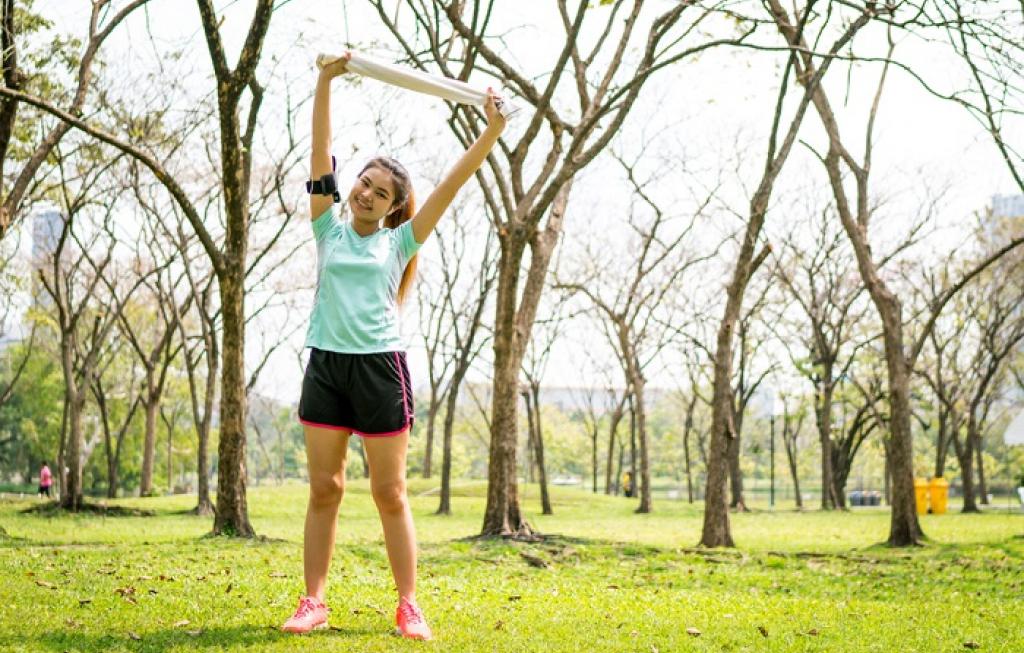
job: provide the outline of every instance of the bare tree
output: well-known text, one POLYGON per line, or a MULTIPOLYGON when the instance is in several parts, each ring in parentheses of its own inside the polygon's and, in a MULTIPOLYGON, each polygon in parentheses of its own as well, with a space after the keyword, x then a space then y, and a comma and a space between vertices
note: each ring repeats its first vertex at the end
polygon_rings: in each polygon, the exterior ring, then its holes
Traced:
MULTIPOLYGON (((917 516, 914 498, 910 392, 910 373, 935 321, 945 305, 967 282, 1005 254, 1024 242, 1024 237, 1012 241, 963 276, 960 281, 951 285, 939 301, 931 307, 930 315, 916 341, 909 348, 905 348, 901 299, 884 279, 868 242, 868 228, 872 213, 869 186, 874 124, 895 45, 892 22, 888 31, 888 49, 879 77, 879 82, 866 123, 863 159, 858 161, 847 147, 839 131, 839 125, 825 90, 819 86, 813 88, 813 104, 827 134, 829 146, 827 153, 819 158, 827 173, 841 221, 853 246, 861 276, 881 317, 888 373, 891 410, 889 453, 893 487, 893 498, 888 543, 892 546, 908 546, 919 542, 923 536, 917 516), (852 202, 846 184, 843 166, 853 175, 855 188, 852 202)), ((794 51, 799 53, 797 80, 808 90, 812 89, 809 80, 819 76, 812 50, 802 32, 792 24, 778 0, 769 0, 778 28, 794 51)), ((877 14, 875 5, 867 5, 862 16, 865 20, 877 14)), ((884 12, 894 13, 898 7, 890 6, 884 12)))
MULTIPOLYGON (((381 19, 400 44, 404 54, 414 65, 426 69, 428 61, 449 76, 466 79, 475 68, 498 75, 533 111, 522 119, 526 124, 515 144, 502 140, 477 177, 494 219, 501 247, 495 320, 493 398, 488 497, 481 535, 529 536, 532 531, 520 512, 516 485, 517 377, 545 283, 549 263, 561 230, 576 175, 604 150, 634 106, 639 93, 657 70, 721 43, 742 41, 750 32, 733 39, 684 45, 687 34, 694 34, 709 13, 698 14, 689 25, 680 25, 680 18, 692 3, 676 3, 649 20, 647 32, 638 34, 643 0, 611 2, 609 6, 594 6, 582 0, 572 9, 566 0, 559 0, 556 7, 566 34, 556 60, 543 67, 546 79, 542 87, 535 85, 532 74, 516 67, 511 52, 494 49, 503 42, 491 39, 494 1, 476 4, 408 1, 401 5, 408 8, 417 33, 426 36, 425 48, 409 40, 410 29, 404 28, 379 0, 374 1, 381 19), (573 103, 579 107, 578 118, 568 117, 554 95, 561 87, 574 89, 573 103), (639 48, 640 54, 634 65, 627 64, 626 54, 639 48), (529 151, 545 150, 541 161, 528 160, 529 151), (537 140, 545 127, 550 139, 543 145, 537 140), (523 278, 526 249, 530 250, 530 262, 523 278), (585 45, 587 33, 597 35, 592 45, 585 45), (583 27, 597 21, 605 22, 589 30, 583 27), (622 8, 627 10, 622 22, 616 21, 622 8)), ((466 144, 480 131, 480 111, 464 106, 454 107, 449 124, 461 143, 466 144)))
MULTIPOLYGON (((69 510, 78 511, 83 503, 83 466, 88 449, 84 440, 83 414, 89 388, 103 352, 108 346, 108 336, 114 328, 126 303, 148 275, 138 268, 127 275, 113 258, 118 241, 112 223, 118 205, 109 199, 105 204, 97 203, 96 197, 116 197, 118 193, 95 187, 98 179, 117 161, 116 157, 105 165, 93 167, 84 173, 75 193, 69 183, 62 184, 65 219, 49 268, 40 270, 40 279, 51 304, 60 339, 60 357, 65 386, 66 434, 62 432, 62 445, 58 463, 62 474, 61 505, 69 510), (76 216, 85 215, 90 209, 99 211, 99 222, 87 236, 81 233, 87 225, 76 231, 73 223, 76 216), (104 305, 99 305, 96 300, 105 286, 109 291, 104 305), (66 484, 63 478, 65 456, 69 472, 66 484), (96 261, 93 252, 101 253, 103 257, 96 261)), ((61 171, 65 172, 62 160, 61 171)))
POLYGON ((134 365, 130 374, 125 375, 123 369, 115 369, 111 375, 107 370, 118 363, 123 354, 124 345, 120 342, 120 346, 111 347, 106 354, 106 360, 99 365, 89 380, 89 386, 96 403, 103 433, 103 440, 107 466, 107 498, 116 498, 119 490, 121 454, 124 441, 142 398, 141 388, 134 387, 139 383, 134 365), (123 396, 127 409, 121 410, 119 420, 115 408, 115 393, 123 396), (106 377, 110 377, 116 389, 112 392, 106 377))
POLYGON ((769 279, 764 279, 754 300, 741 315, 738 320, 735 377, 731 390, 733 435, 729 442, 727 452, 731 495, 729 507, 740 512, 749 511, 743 492, 743 479, 740 461, 741 457, 743 428, 749 405, 763 383, 776 369, 775 362, 765 365, 766 359, 758 354, 770 338, 770 329, 766 328, 764 310, 768 301, 770 286, 769 279))
POLYGON ((799 439, 803 423, 806 416, 806 409, 799 404, 794 412, 790 412, 790 403, 787 397, 782 397, 783 410, 782 439, 786 455, 789 470, 794 486, 794 499, 797 510, 803 510, 802 496, 799 481, 798 465, 799 439))
MULTIPOLYGON (((822 510, 844 506, 844 498, 837 490, 832 462, 834 441, 832 431, 834 420, 835 392, 840 381, 848 372, 856 359, 859 349, 876 336, 864 333, 868 307, 864 293, 865 287, 858 277, 848 269, 853 256, 840 228, 827 212, 807 223, 812 237, 809 243, 801 242, 800 235, 792 231, 784 236, 781 251, 776 254, 775 274, 806 320, 797 328, 787 324, 782 314, 774 322, 781 327, 789 327, 780 339, 785 344, 793 365, 814 387, 814 411, 821 449, 822 510), (807 334, 798 340, 805 343, 807 355, 798 354, 790 344, 794 331, 807 334)), ((890 259, 914 243, 916 229, 884 258, 890 259)))
POLYGON ((558 302, 551 312, 550 316, 537 320, 534 327, 535 331, 530 341, 522 363, 524 381, 519 390, 524 399, 528 418, 527 465, 527 479, 532 480, 532 468, 537 469, 543 515, 553 514, 548 489, 547 473, 544 458, 544 443, 542 419, 541 384, 554 346, 560 339, 565 325, 564 302, 558 302))
MULTIPOLYGON (((729 445, 736 433, 732 392, 733 333, 742 310, 747 285, 770 251, 768 247, 758 245, 774 187, 795 142, 808 108, 813 90, 817 88, 834 60, 835 55, 849 44, 857 32, 869 22, 872 14, 867 9, 853 19, 846 22, 843 29, 828 48, 820 67, 801 79, 806 89, 779 141, 784 103, 789 91, 790 76, 798 62, 797 49, 789 50, 782 76, 766 153, 764 173, 751 198, 740 246, 726 291, 726 301, 715 342, 711 434, 708 451, 707 484, 701 544, 713 547, 734 545, 729 522, 726 489, 729 445)), ((793 20, 775 0, 769 0, 771 18, 783 24, 801 39, 808 21, 813 15, 813 2, 808 2, 793 20)))
POLYGON ((460 335, 465 336, 466 326, 476 330, 480 325, 478 316, 475 324, 470 317, 487 302, 488 292, 493 286, 493 240, 488 234, 483 250, 483 257, 477 270, 470 269, 466 259, 472 260, 469 253, 479 246, 478 238, 468 221, 472 213, 463 202, 453 207, 453 219, 444 223, 438 232, 436 240, 440 258, 435 274, 429 275, 435 269, 421 271, 417 287, 421 332, 428 360, 428 381, 430 393, 428 403, 426 440, 423 469, 423 478, 431 477, 435 433, 438 415, 442 407, 447 406, 455 371, 465 352, 460 347, 456 331, 461 329, 460 335), (482 275, 483 284, 473 283, 474 272, 482 275), (440 277, 433 283, 434 276, 440 277))
MULTIPOLYGON (((9 192, 2 193, 3 171, 12 137, 19 103, 27 80, 25 72, 18 67, 17 53, 16 12, 13 0, 4 0, 2 21, 3 73, 4 86, 0 88, 0 199, 0 240, 4 237, 18 218, 22 203, 32 181, 50 154, 72 126, 69 122, 61 120, 43 137, 18 173, 9 192)), ((114 4, 111 0, 93 0, 84 50, 77 57, 77 85, 72 97, 63 110, 67 115, 80 115, 87 99, 93 79, 93 67, 100 47, 118 25, 137 9, 150 0, 133 0, 112 13, 114 4)))
POLYGON ((685 218, 667 213, 652 194, 652 184, 675 172, 671 166, 664 166, 646 179, 641 179, 637 160, 628 161, 617 155, 637 202, 630 202, 628 225, 636 236, 625 244, 626 253, 617 257, 600 256, 587 245, 576 280, 559 279, 557 273, 554 288, 584 296, 599 314, 599 323, 608 343, 615 351, 632 398, 639 449, 640 503, 636 512, 645 513, 652 510, 648 445, 645 371, 671 341, 673 331, 662 328, 662 324, 673 324, 679 329, 683 320, 675 315, 665 315, 679 306, 669 295, 678 288, 685 276, 708 258, 685 248, 712 197, 698 198, 695 212, 685 218), (617 267, 613 261, 620 261, 624 264, 617 267), (643 206, 645 210, 637 211, 636 206, 643 206))
MULTIPOLYGON (((448 312, 452 325, 452 347, 457 353, 447 394, 443 430, 441 487, 439 505, 436 514, 451 514, 451 484, 452 444, 458 399, 466 375, 489 339, 484 332, 483 315, 497 278, 493 232, 488 231, 480 257, 480 268, 475 283, 467 285, 460 298, 453 293, 444 292, 448 298, 448 312)), ((446 252, 446 243, 455 240, 466 242, 463 222, 457 220, 452 237, 447 236, 452 223, 447 223, 436 235, 441 250, 446 252)), ((454 275, 446 274, 446 279, 454 279, 454 275)), ((458 268, 465 267, 462 261, 458 268)))
POLYGON ((219 175, 226 229, 220 245, 213 237, 188 193, 159 159, 129 142, 105 131, 41 98, 2 88, 0 94, 39 108, 131 157, 150 170, 176 201, 200 240, 217 278, 223 329, 217 508, 212 532, 247 537, 253 535, 247 509, 244 468, 245 458, 245 277, 250 265, 248 258, 249 224, 251 213, 250 196, 255 134, 264 91, 254 76, 274 7, 273 0, 258 0, 235 67, 229 65, 220 30, 222 24, 210 0, 196 0, 215 78, 219 124, 219 175), (244 121, 241 110, 243 96, 247 92, 249 101, 244 121))

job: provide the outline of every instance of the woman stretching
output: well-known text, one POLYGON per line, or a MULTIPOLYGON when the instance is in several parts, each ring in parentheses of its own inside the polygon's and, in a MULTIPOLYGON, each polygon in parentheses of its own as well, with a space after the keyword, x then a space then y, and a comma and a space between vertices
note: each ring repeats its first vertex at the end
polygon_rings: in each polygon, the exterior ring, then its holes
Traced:
POLYGON ((406 492, 406 455, 413 414, 412 387, 399 327, 399 307, 408 291, 415 269, 415 255, 461 187, 482 164, 506 124, 498 109, 500 102, 490 89, 485 109, 488 126, 427 199, 419 211, 415 211, 410 176, 398 162, 386 157, 373 158, 364 167, 346 197, 347 219, 339 219, 333 212, 333 201, 340 200, 333 177, 330 150, 330 80, 345 73, 349 53, 320 70, 313 106, 310 208, 318 254, 318 284, 306 342, 311 351, 304 377, 298 414, 304 428, 310 488, 304 531, 304 573, 306 593, 293 616, 281 627, 285 632, 302 633, 327 626, 325 585, 334 546, 339 507, 344 491, 346 454, 350 434, 361 435, 369 469, 371 490, 382 523, 387 553, 398 594, 396 626, 404 638, 431 639, 431 632, 415 599, 417 553, 414 526, 406 492))

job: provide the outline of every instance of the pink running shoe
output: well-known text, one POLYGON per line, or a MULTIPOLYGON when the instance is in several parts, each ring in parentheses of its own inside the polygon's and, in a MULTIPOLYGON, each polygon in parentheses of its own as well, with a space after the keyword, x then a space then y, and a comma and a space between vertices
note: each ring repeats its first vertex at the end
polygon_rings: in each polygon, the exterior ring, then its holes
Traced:
POLYGON ((313 630, 328 628, 327 619, 327 609, 325 604, 314 597, 305 596, 300 598, 299 605, 292 617, 287 620, 281 627, 281 631, 292 633, 307 633, 313 630))
POLYGON ((410 601, 403 596, 396 611, 396 623, 398 630, 398 634, 406 638, 422 640, 428 640, 432 639, 432 634, 430 628, 426 623, 421 609, 415 603, 410 601))

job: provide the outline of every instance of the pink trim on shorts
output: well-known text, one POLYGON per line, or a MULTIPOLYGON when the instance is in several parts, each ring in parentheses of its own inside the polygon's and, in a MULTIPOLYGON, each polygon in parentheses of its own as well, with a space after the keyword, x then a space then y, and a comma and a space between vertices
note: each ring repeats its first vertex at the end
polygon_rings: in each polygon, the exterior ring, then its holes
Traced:
POLYGON ((327 429, 332 430, 347 430, 351 431, 350 427, 338 426, 318 423, 305 420, 300 417, 298 420, 301 423, 308 426, 327 429))
POLYGON ((346 426, 337 426, 317 423, 304 420, 299 417, 299 422, 308 426, 340 431, 345 430, 349 431, 353 434, 363 437, 386 437, 399 435, 410 428, 410 423, 407 421, 403 427, 395 431, 383 433, 365 433, 346 426))

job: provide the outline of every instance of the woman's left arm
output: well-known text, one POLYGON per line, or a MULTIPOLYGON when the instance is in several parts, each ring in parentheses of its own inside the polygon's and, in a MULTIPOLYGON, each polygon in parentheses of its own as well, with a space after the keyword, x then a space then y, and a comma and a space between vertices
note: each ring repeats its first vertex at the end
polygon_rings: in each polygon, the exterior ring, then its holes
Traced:
POLYGON ((496 103, 497 98, 489 88, 489 97, 485 107, 485 113, 488 122, 487 127, 440 183, 432 192, 412 219, 412 229, 415 240, 421 244, 425 242, 461 187, 480 167, 498 139, 506 124, 505 119, 498 110, 496 103))

